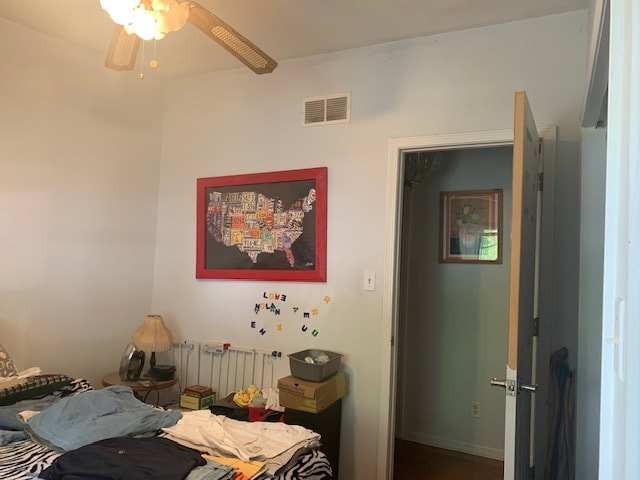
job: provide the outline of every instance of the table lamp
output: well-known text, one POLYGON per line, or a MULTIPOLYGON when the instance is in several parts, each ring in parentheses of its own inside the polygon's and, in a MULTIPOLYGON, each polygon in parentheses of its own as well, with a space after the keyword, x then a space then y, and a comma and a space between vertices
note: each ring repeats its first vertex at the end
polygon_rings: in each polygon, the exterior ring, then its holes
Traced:
POLYGON ((146 352, 151 352, 150 361, 150 367, 146 376, 160 380, 171 380, 175 372, 175 367, 167 365, 160 365, 156 366, 155 352, 169 351, 173 345, 173 337, 171 332, 164 323, 162 316, 150 314, 145 319, 143 323, 132 335, 132 341, 137 348, 146 352))

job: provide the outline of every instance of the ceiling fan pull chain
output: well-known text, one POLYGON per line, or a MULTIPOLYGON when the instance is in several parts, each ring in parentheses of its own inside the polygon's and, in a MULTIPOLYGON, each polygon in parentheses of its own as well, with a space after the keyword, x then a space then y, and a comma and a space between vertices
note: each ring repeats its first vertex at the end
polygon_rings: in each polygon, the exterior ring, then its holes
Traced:
POLYGON ((156 68, 159 66, 159 62, 157 60, 157 41, 155 38, 153 41, 153 57, 149 64, 151 68, 156 68))
POLYGON ((139 75, 139 79, 142 80, 144 79, 144 63, 145 65, 144 59, 145 45, 145 41, 142 41, 141 54, 141 70, 139 75))

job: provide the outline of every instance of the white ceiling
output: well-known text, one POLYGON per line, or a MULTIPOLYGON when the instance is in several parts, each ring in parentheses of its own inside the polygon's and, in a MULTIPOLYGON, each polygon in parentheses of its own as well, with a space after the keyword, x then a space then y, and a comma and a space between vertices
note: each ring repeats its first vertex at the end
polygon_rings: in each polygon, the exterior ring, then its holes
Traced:
MULTIPOLYGON (((200 3, 225 21, 279 62, 291 59, 398 40, 548 15, 587 8, 587 0, 199 0, 200 3)), ((0 0, 0 16, 48 35, 72 42, 103 55, 106 51, 114 26, 108 15, 100 8, 99 0, 0 0)), ((186 25, 181 31, 172 33, 157 43, 157 58, 161 64, 156 74, 168 77, 189 75, 245 67, 221 47, 190 25, 186 25)), ((147 46, 148 53, 154 47, 147 46)))

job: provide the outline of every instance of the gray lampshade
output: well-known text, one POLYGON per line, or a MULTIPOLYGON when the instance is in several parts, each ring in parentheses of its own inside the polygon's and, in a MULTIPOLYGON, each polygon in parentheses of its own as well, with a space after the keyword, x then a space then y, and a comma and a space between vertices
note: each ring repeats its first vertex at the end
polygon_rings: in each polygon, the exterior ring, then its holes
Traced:
POLYGON ((171 332, 164 323, 161 315, 148 315, 141 326, 133 333, 132 340, 136 347, 141 350, 148 352, 160 352, 170 350, 173 345, 173 337, 171 332))

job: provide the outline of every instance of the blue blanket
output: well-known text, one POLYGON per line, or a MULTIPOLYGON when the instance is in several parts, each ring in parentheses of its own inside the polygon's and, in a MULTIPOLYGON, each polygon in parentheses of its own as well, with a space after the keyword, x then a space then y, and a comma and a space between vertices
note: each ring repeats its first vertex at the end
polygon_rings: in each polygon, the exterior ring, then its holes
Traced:
POLYGON ((25 426, 23 422, 19 420, 18 414, 23 411, 27 410, 36 411, 42 411, 49 407, 60 399, 51 395, 42 399, 24 400, 15 404, 1 407, 0 410, 0 445, 4 445, 12 442, 29 438, 28 434, 24 430, 25 426))
POLYGON ((182 417, 180 411, 162 410, 145 404, 136 399, 129 387, 111 386, 100 390, 89 391, 81 394, 61 399, 53 405, 27 420, 25 429, 33 439, 59 451, 69 451, 100 440, 135 434, 151 432, 173 425, 182 417))

